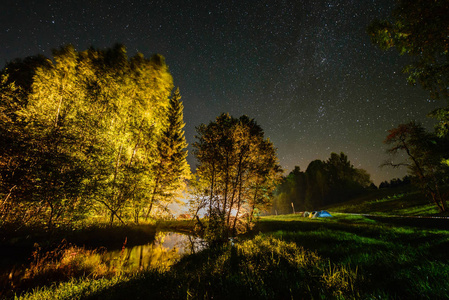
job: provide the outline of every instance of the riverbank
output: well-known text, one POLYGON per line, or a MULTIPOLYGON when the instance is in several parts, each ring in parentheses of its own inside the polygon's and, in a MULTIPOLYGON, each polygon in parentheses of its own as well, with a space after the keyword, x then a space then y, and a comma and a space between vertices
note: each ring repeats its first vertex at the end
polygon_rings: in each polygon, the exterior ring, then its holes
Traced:
MULTIPOLYGON (((187 233, 193 231, 193 223, 188 221, 160 221, 139 225, 127 225, 109 226, 105 224, 90 224, 73 228, 58 227, 50 232, 42 228, 22 228, 18 231, 2 232, 0 244, 0 298, 12 292, 21 292, 24 288, 40 286, 41 282, 36 285, 30 284, 21 284, 22 280, 27 269, 36 268, 37 264, 41 270, 49 267, 43 265, 60 264, 56 262, 68 258, 64 256, 65 251, 79 254, 79 258, 84 264, 86 260, 103 260, 111 271, 107 272, 109 277, 117 273, 132 273, 130 265, 134 264, 136 247, 148 248, 156 242, 160 243, 165 233, 178 232, 187 233), (38 255, 41 261, 35 261, 38 255), (111 265, 115 265, 113 272, 111 265), (164 233, 158 235, 158 231, 164 233), (117 271, 119 265, 120 271, 117 271)), ((157 255, 153 257, 176 257, 172 254, 167 254, 159 250, 157 255)), ((80 262, 76 262, 76 266, 68 267, 78 269, 80 262)), ((64 282, 69 277, 60 276, 64 282)), ((61 266, 54 266, 52 268, 61 269, 61 266)), ((96 273, 94 269, 88 272, 96 273)), ((63 269, 57 272, 64 272, 63 269)))

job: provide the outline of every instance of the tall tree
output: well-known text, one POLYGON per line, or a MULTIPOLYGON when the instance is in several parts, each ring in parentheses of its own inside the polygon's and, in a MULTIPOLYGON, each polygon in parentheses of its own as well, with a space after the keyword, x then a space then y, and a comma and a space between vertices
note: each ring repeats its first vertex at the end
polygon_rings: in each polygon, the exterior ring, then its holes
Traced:
MULTIPOLYGON (((410 59, 410 63, 404 67, 403 71, 408 74, 408 80, 412 85, 419 84, 425 89, 429 91, 432 97, 449 97, 449 17, 449 1, 443 0, 428 1, 424 0, 398 0, 389 20, 376 20, 367 28, 373 42, 383 49, 396 48, 401 55, 407 55, 410 59)), ((437 119, 436 129, 438 134, 448 136, 449 120, 449 106, 432 112, 428 115, 437 119)))
POLYGON ((164 207, 181 197, 186 187, 186 182, 190 177, 190 167, 187 162, 187 145, 184 134, 183 105, 180 101, 181 97, 178 87, 170 99, 165 127, 162 131, 161 135, 157 144, 157 157, 153 165, 154 177, 151 198, 148 205, 147 216, 150 214, 154 205, 158 205, 164 207))
POLYGON ((306 201, 312 204, 312 207, 315 208, 325 204, 326 202, 327 196, 329 193, 329 182, 327 170, 325 162, 318 160, 313 160, 308 166, 306 170, 307 185, 306 194, 306 201))
POLYGON ((74 129, 74 121, 79 103, 77 99, 78 92, 82 94, 82 85, 76 75, 77 54, 73 47, 67 46, 53 52, 54 63, 49 61, 35 68, 30 94, 28 94, 26 106, 22 106, 16 113, 22 122, 26 123, 22 135, 27 137, 28 154, 33 162, 31 181, 28 187, 30 200, 38 201, 43 208, 41 213, 47 216, 47 226, 51 228, 54 222, 68 213, 80 207, 77 203, 81 200, 82 181, 86 171, 80 161, 79 151, 75 151, 79 136, 74 129))
MULTIPOLYGON (((445 0, 426 1, 422 0, 398 0, 395 8, 392 13, 390 20, 376 20, 368 27, 368 32, 371 36, 372 41, 383 49, 396 48, 401 55, 407 55, 411 62, 404 68, 404 72, 408 74, 408 80, 412 85, 419 84, 430 92, 431 96, 437 98, 442 97, 449 98, 449 17, 449 2, 445 0)), ((402 124, 391 130, 386 142, 395 145, 391 150, 397 151, 401 149, 406 151, 411 160, 411 164, 415 170, 410 171, 419 177, 420 186, 426 190, 429 195, 433 195, 436 191, 437 186, 435 185, 438 180, 430 180, 429 174, 423 169, 420 173, 418 165, 427 165, 440 170, 449 167, 449 147, 438 150, 439 154, 434 156, 440 159, 436 164, 426 159, 427 162, 421 161, 412 152, 432 153, 436 150, 432 143, 413 143, 414 137, 433 135, 425 132, 419 124, 410 123, 402 124), (413 150, 409 151, 405 144, 412 146, 413 150), (404 148, 397 148, 402 143, 404 148)), ((440 144, 449 140, 449 106, 432 111, 429 116, 436 118, 438 122, 435 127, 436 134, 440 140, 440 144)), ((439 206, 440 210, 445 210, 442 200, 435 200, 435 196, 431 196, 435 203, 442 202, 439 206)), ((439 176, 446 176, 445 181, 449 176, 443 172, 439 176)))

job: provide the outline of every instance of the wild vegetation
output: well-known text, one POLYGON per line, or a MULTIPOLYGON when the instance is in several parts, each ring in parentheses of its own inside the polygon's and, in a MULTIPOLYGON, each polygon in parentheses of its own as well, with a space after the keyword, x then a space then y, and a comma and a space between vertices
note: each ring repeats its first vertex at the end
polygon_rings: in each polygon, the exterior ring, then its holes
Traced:
MULTIPOLYGON (((385 50, 392 48, 396 48, 400 55, 407 55, 410 63, 403 68, 403 72, 408 74, 408 82, 413 85, 420 85, 430 92, 430 97, 447 99, 449 95, 449 62, 448 21, 445 16, 449 13, 449 3, 445 1, 435 1, 431 2, 399 0, 389 19, 373 21, 368 28, 368 32, 374 44, 385 50)), ((413 177, 415 182, 432 202, 443 212, 447 210, 447 203, 448 195, 441 192, 440 187, 448 183, 449 163, 449 107, 445 106, 431 112, 427 115, 438 120, 434 132, 428 132, 422 125, 412 121, 407 124, 401 124, 390 130, 385 143, 391 146, 388 151, 393 154, 401 152, 407 155, 407 162, 386 162, 385 164, 395 167, 406 166, 413 177)))

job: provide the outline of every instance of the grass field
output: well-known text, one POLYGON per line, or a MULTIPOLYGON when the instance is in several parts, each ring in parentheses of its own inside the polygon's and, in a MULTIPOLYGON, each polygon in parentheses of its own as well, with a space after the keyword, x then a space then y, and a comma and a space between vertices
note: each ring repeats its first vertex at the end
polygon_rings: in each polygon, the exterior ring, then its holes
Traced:
POLYGON ((440 299, 449 298, 449 269, 447 251, 449 244, 449 231, 436 228, 395 224, 363 216, 334 213, 336 217, 323 219, 310 219, 292 215, 262 217, 252 232, 238 238, 234 245, 228 244, 184 257, 169 269, 153 269, 125 276, 95 279, 87 276, 39 288, 22 295, 20 299, 170 299, 312 299, 440 299))
MULTIPOLYGON (((360 197, 344 202, 324 207, 322 208, 334 212, 356 213, 367 214, 375 214, 385 216, 395 215, 406 216, 432 216, 441 215, 436 206, 423 196, 424 195, 410 185, 408 186, 385 189, 381 189, 360 197)), ((448 188, 446 187, 443 192, 448 192, 448 188)))
POLYGON ((334 264, 347 266, 357 270, 363 281, 362 294, 373 295, 386 295, 390 297, 407 299, 418 298, 449 298, 449 269, 447 251, 449 244, 449 231, 437 228, 426 228, 387 223, 369 217, 340 214, 336 214, 334 218, 319 220, 304 219, 294 215, 290 216, 266 217, 259 222, 258 228, 261 232, 286 241, 291 241, 298 245, 317 252, 321 257, 326 258, 334 264))
MULTIPOLYGON (((440 215, 418 192, 405 188, 377 191, 370 195, 344 203, 327 207, 334 217, 319 219, 304 218, 297 214, 261 217, 252 231, 237 237, 234 241, 215 248, 207 248, 202 251, 184 257, 169 267, 155 267, 137 272, 127 273, 108 269, 108 262, 98 261, 98 253, 78 249, 83 255, 76 265, 63 265, 79 275, 58 280, 38 283, 32 288, 17 294, 17 299, 449 299, 449 293, 449 220, 441 218, 416 218, 440 215), (94 269, 95 262, 104 269, 102 273, 94 269)), ((93 229, 93 237, 130 235, 137 239, 153 234, 156 226, 150 226, 151 230, 137 227, 125 229, 116 228, 114 232, 107 233, 101 229, 93 229)), ((169 231, 187 232, 192 229, 191 221, 172 221, 157 224, 162 230, 169 231)), ((73 240, 82 241, 83 232, 77 232, 72 235, 73 240)), ((42 269, 36 268, 36 278, 48 267, 43 264, 42 269)))

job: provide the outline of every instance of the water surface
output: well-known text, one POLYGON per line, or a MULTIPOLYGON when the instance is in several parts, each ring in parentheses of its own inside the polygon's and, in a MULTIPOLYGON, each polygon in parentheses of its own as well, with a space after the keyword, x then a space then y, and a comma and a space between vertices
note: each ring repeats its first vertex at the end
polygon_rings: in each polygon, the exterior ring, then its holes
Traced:
POLYGON ((165 269, 169 267, 177 261, 184 255, 194 253, 204 248, 204 241, 200 238, 185 234, 170 232, 158 232, 153 242, 146 244, 134 246, 129 248, 125 247, 121 250, 110 251, 105 254, 105 259, 110 259, 112 263, 115 267, 125 269, 128 271, 136 271, 151 268, 156 268, 165 269))

